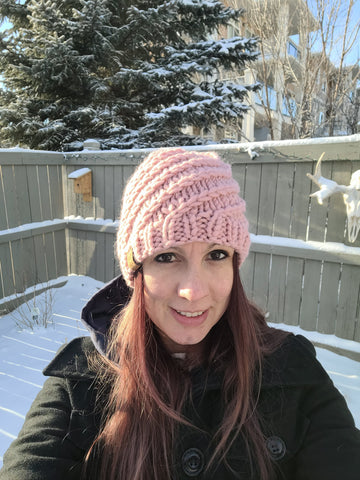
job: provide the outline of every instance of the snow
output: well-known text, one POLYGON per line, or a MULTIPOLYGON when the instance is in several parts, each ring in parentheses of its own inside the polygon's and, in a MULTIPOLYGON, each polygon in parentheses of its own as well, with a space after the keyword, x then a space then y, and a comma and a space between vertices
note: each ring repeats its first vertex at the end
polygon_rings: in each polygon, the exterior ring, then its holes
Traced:
MULTIPOLYGON (((16 437, 23 423, 25 415, 35 397, 40 390, 45 379, 41 372, 51 360, 61 345, 77 336, 87 335, 87 331, 80 321, 80 313, 82 308, 87 301, 98 289, 102 287, 103 283, 87 277, 77 276, 68 276, 66 285, 60 288, 52 289, 53 294, 52 323, 47 328, 39 327, 33 331, 29 329, 19 330, 14 322, 20 318, 18 310, 4 316, 0 317, 0 461, 0 468, 2 464, 2 456, 12 440, 16 437)), ((44 304, 49 297, 49 293, 43 293, 38 296, 37 305, 44 304)))
POLYGON ((71 179, 78 179, 83 176, 92 171, 90 170, 92 169, 88 168, 85 167, 74 171, 68 175, 68 178, 71 179))
MULTIPOLYGON (((60 346, 75 337, 89 334, 80 321, 80 313, 82 308, 91 296, 102 287, 103 283, 88 277, 71 275, 57 280, 54 284, 67 280, 66 285, 51 290, 53 299, 51 324, 46 328, 40 327, 20 330, 14 322, 20 318, 19 309, 0 318, 0 468, 2 464, 2 457, 12 440, 15 439, 23 423, 26 414, 34 398, 41 388, 45 378, 42 374, 42 370, 51 360, 60 346)), ((337 387, 343 394, 354 417, 357 426, 360 427, 360 363, 322 348, 316 348, 318 357, 337 387)), ((313 341, 351 350, 360 353, 360 344, 338 338, 332 335, 323 335, 316 332, 306 332, 297 327, 279 324, 273 324, 273 326, 290 330, 297 334, 301 334, 313 341)), ((36 305, 41 308, 50 298, 49 291, 43 293, 37 297, 36 305)))
MULTIPOLYGON (((210 149, 221 152, 222 150, 237 151, 243 151, 247 152, 248 148, 253 149, 257 149, 261 151, 268 149, 275 149, 279 147, 285 147, 317 145, 323 145, 358 142, 360 141, 360 133, 356 134, 330 137, 318 137, 306 139, 276 140, 272 140, 236 143, 232 144, 213 144, 210 149)), ((65 159, 72 154, 78 155, 82 153, 76 150, 67 152, 56 152, 49 150, 33 150, 16 146, 17 147, 0 148, 0 153, 15 152, 20 152, 24 153, 28 152, 32 152, 54 156, 63 155, 65 159)), ((105 154, 110 151, 111 152, 118 151, 123 154, 130 153, 132 154, 137 153, 145 154, 150 152, 154 149, 149 147, 147 148, 132 148, 126 149, 114 148, 107 150, 102 150, 100 153, 105 154)), ((204 145, 196 145, 192 146, 185 146, 181 148, 191 150, 204 150, 204 145)), ((89 153, 99 154, 99 152, 90 150, 89 153)))
POLYGON ((23 233, 31 231, 39 230, 44 228, 48 228, 50 229, 55 226, 64 225, 64 227, 71 223, 82 223, 96 225, 111 226, 115 228, 118 227, 118 221, 116 220, 99 218, 89 217, 83 218, 85 217, 70 215, 72 216, 67 216, 62 219, 56 219, 29 223, 20 225, 20 226, 8 229, 0 230, 0 238, 3 237, 19 233, 23 233))
POLYGON ((285 237, 261 235, 250 234, 251 242, 258 245, 264 245, 279 246, 289 248, 294 248, 312 250, 320 252, 327 252, 342 255, 358 256, 360 252, 359 247, 351 247, 342 243, 334 242, 329 242, 307 241, 285 237))
POLYGON ((0 232, 0 237, 2 236, 14 234, 16 233, 29 231, 52 226, 65 224, 64 219, 52 219, 54 220, 49 220, 37 222, 27 223, 29 224, 23 224, 19 226, 8 229, 2 230, 0 232))
MULTIPOLYGON (((350 340, 342 339, 333 335, 328 334, 324 334, 314 331, 303 331, 300 327, 296 326, 292 326, 281 323, 270 323, 269 321, 269 325, 278 328, 294 333, 296 335, 303 335, 307 337, 310 341, 316 344, 323 344, 327 346, 360 354, 360 343, 355 341, 350 340)), ((360 370, 360 363, 359 368, 360 370)))

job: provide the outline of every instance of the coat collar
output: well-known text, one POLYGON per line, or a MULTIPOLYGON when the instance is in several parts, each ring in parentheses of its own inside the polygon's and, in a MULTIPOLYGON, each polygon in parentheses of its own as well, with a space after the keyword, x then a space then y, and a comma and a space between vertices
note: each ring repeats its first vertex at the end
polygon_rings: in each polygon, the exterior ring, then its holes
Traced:
POLYGON ((89 357, 97 352, 90 337, 78 337, 61 347, 54 358, 43 371, 44 376, 51 376, 76 380, 87 380, 94 379, 96 373, 89 367, 89 357))
POLYGON ((93 296, 83 309, 81 315, 81 320, 89 331, 92 340, 97 350, 103 355, 105 355, 107 343, 107 332, 111 324, 113 318, 120 312, 131 296, 131 292, 129 288, 126 284, 122 276, 118 276, 106 285, 93 296))
MULTIPOLYGON (((328 381, 326 373, 315 357, 315 351, 310 342, 301 336, 290 335, 277 351, 265 358, 263 365, 261 389, 266 389, 277 387, 289 387, 317 385, 328 381)), ((44 375, 59 377, 82 381, 92 381, 96 374, 90 367, 88 362, 89 356, 96 354, 96 349, 90 337, 79 337, 64 345, 49 365, 43 371, 44 375)), ((194 386, 194 394, 206 386, 206 390, 220 390, 222 386, 222 376, 219 372, 207 371, 200 366, 192 372, 192 382, 194 386)))

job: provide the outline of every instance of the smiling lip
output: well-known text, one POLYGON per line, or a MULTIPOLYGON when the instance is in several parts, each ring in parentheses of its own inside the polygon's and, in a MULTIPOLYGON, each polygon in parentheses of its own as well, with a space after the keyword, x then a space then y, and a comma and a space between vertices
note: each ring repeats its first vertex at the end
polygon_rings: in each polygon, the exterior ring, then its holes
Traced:
POLYGON ((183 325, 190 326, 196 326, 202 324, 206 319, 208 315, 209 309, 204 310, 200 310, 191 312, 182 310, 177 310, 171 307, 171 311, 175 320, 183 325))

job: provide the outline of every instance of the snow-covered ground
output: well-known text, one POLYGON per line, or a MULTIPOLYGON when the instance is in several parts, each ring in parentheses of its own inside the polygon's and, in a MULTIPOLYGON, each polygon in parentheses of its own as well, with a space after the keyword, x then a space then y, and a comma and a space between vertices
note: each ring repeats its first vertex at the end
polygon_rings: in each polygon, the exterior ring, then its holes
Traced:
MULTIPOLYGON (((0 468, 3 454, 11 442, 17 435, 23 423, 26 414, 34 398, 41 388, 45 378, 42 374, 43 369, 53 357, 60 346, 65 342, 77 336, 86 335, 87 331, 80 322, 80 312, 86 301, 104 284, 88 277, 78 276, 69 276, 66 285, 60 288, 53 289, 52 322, 47 328, 38 327, 33 331, 29 329, 20 330, 16 325, 15 320, 20 315, 14 312, 0 318, 0 468)), ((360 429, 360 363, 318 347, 317 354, 320 361, 326 369, 336 385, 345 397, 355 419, 356 424, 360 429)), ((37 297, 37 305, 40 309, 44 303, 45 299, 49 299, 49 293, 44 293, 37 297)), ((310 339, 314 335, 318 341, 318 334, 301 331, 297 328, 294 333, 301 333, 310 339)), ((329 343, 334 343, 334 338, 329 335, 329 343)))

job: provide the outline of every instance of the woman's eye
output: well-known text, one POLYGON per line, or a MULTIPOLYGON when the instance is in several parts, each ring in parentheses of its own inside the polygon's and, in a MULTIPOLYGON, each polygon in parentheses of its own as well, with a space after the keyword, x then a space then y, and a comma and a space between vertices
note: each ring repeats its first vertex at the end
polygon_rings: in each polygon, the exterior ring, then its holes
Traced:
POLYGON ((160 253, 162 254, 157 255, 154 260, 159 263, 170 263, 174 261, 175 259, 175 254, 171 253, 160 253))
POLYGON ((214 261, 222 260, 228 257, 229 257, 229 253, 223 250, 215 250, 211 252, 210 253, 209 255, 211 260, 216 260, 214 261))

